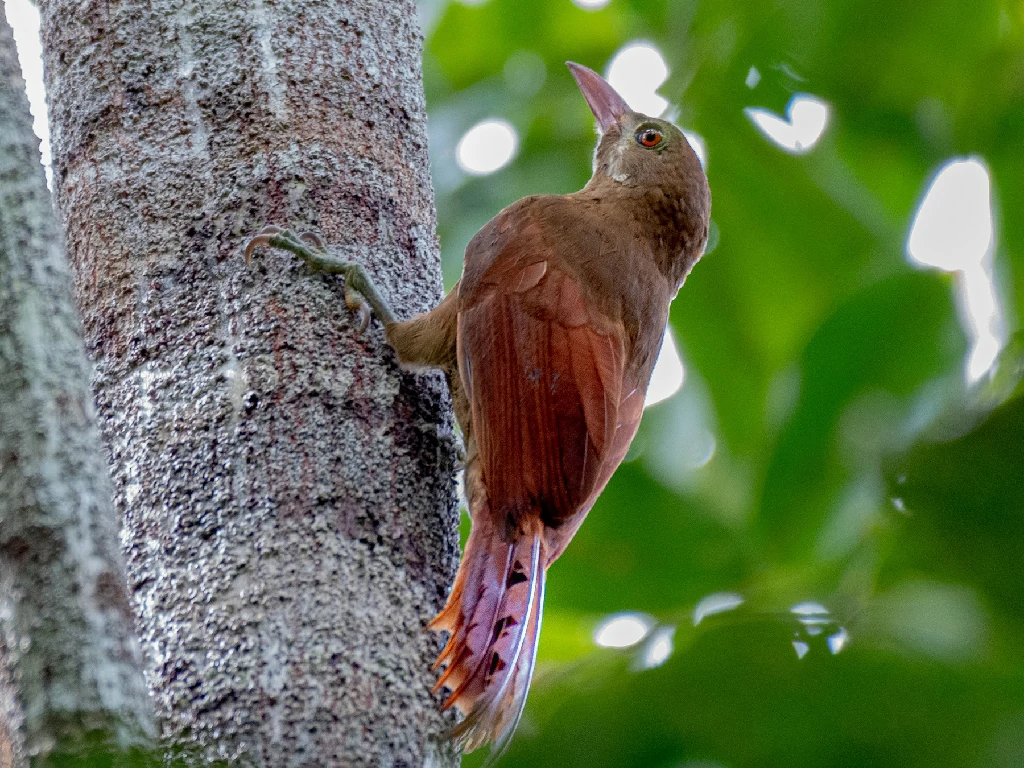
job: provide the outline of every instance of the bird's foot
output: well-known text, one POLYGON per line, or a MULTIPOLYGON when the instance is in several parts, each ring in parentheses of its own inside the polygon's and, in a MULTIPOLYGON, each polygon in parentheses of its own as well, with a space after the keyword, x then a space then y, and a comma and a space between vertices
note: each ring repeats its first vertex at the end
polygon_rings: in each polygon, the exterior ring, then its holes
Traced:
POLYGON ((380 295, 364 267, 359 263, 338 258, 328 253, 320 236, 309 231, 298 235, 287 229, 269 224, 248 242, 245 249, 245 257, 248 264, 255 248, 263 246, 284 249, 298 256, 313 269, 330 274, 342 274, 345 279, 345 300, 348 307, 357 314, 357 328, 360 333, 364 331, 369 322, 372 310, 386 326, 394 322, 394 316, 387 302, 380 295))

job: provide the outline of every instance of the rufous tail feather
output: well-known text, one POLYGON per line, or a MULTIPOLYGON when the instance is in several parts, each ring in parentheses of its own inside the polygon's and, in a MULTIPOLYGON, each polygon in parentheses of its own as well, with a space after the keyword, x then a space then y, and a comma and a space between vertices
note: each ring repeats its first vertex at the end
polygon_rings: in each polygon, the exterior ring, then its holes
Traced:
POLYGON ((452 633, 434 668, 446 665, 433 690, 445 687, 451 691, 443 707, 457 706, 466 716, 448 735, 468 752, 490 741, 494 743, 492 758, 499 756, 510 741, 522 714, 533 673, 542 614, 547 556, 542 523, 538 520, 509 543, 503 539, 484 514, 475 514, 473 525, 448 603, 428 627, 452 633))

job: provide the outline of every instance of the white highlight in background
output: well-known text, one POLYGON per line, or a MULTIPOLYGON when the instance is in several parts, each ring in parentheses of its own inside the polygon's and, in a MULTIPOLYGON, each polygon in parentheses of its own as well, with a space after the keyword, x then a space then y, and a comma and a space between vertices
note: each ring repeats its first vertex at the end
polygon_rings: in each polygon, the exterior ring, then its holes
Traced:
POLYGON ((830 651, 833 655, 840 653, 845 647, 849 639, 849 634, 844 627, 839 627, 838 630, 827 638, 827 644, 830 651))
POLYGON ((576 5, 587 10, 596 10, 605 7, 611 0, 572 0, 576 5))
POLYGON ((693 619, 694 626, 698 625, 707 617, 734 610, 744 603, 743 597, 739 594, 726 592, 721 592, 708 595, 701 599, 694 608, 693 619))
POLYGON ((667 79, 669 72, 664 59, 656 47, 646 42, 635 42, 627 45, 616 53, 608 66, 606 76, 607 81, 623 98, 633 110, 655 117, 660 116, 669 103, 655 92, 667 79))
POLYGON ((747 108, 743 111, 767 137, 785 150, 795 154, 802 154, 810 151, 818 142, 826 129, 829 118, 829 107, 826 102, 815 96, 808 94, 798 94, 793 96, 787 107, 786 120, 763 108, 747 108))
POLYGON ((991 203, 991 183, 987 167, 980 159, 974 157, 948 161, 934 177, 915 214, 907 242, 907 253, 912 261, 956 274, 956 299, 962 322, 969 336, 971 347, 966 365, 966 375, 969 382, 975 382, 990 369, 1005 341, 1005 325, 995 288, 993 275, 994 231, 991 203))
POLYGON ((702 136, 693 131, 683 131, 685 137, 699 159, 702 168, 707 169, 707 150, 706 143, 702 136))
POLYGON ((673 638, 676 630, 674 626, 663 626, 652 632, 642 654, 641 661, 642 668, 648 669, 663 665, 671 655, 674 649, 673 638))
POLYGON ((907 243, 907 249, 911 258, 921 264, 953 272, 980 266, 993 245, 993 226, 991 212, 989 175, 984 165, 976 158, 950 161, 936 174, 916 213, 907 243))
POLYGON ((666 328, 661 349, 653 371, 644 404, 645 408, 669 398, 681 389, 685 379, 685 370, 671 329, 666 328))
POLYGON ((619 648, 625 648, 635 645, 643 640, 654 626, 654 622, 648 615, 636 613, 623 613, 613 615, 598 625, 593 636, 595 644, 602 647, 619 648))
POLYGON ((518 147, 518 136, 512 125, 502 119, 488 119, 475 125, 466 132, 457 144, 456 151, 456 160, 462 170, 473 175, 485 175, 495 172, 509 163, 515 155, 518 147))
POLYGON ((47 177, 49 182, 51 159, 47 110, 43 80, 43 68, 41 55, 40 20, 38 9, 27 0, 6 0, 5 5, 7 21, 13 29, 23 76, 26 82, 26 89, 33 118, 33 131, 41 141, 42 164, 46 169, 47 177))

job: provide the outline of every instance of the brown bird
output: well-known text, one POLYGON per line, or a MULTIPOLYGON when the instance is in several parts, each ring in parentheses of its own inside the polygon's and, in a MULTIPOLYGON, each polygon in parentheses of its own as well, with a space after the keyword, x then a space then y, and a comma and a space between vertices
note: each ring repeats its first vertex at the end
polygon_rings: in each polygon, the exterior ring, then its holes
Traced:
POLYGON ((434 667, 446 666, 435 685, 451 691, 443 707, 457 706, 466 716, 450 735, 468 751, 493 740, 496 754, 506 747, 522 714, 535 663, 547 569, 561 555, 628 449, 638 427, 648 384, 664 336, 670 303, 702 252, 709 232, 710 192, 701 164, 681 131, 669 122, 635 113, 609 84, 589 68, 569 62, 570 69, 597 120, 601 132, 590 182, 576 194, 526 197, 501 211, 468 244, 461 281, 434 310, 408 321, 398 322, 360 265, 327 256, 317 239, 269 226, 248 244, 282 247, 297 253, 314 267, 346 276, 346 299, 365 325, 372 307, 402 363, 439 368, 447 375, 466 448, 465 481, 472 528, 447 605, 428 626, 451 634, 434 667))

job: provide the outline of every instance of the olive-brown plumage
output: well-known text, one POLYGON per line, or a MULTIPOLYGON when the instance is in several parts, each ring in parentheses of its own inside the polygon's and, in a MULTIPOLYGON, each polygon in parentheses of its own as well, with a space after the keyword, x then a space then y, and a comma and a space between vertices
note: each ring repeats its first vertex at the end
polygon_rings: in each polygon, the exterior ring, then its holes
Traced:
POLYGON ((595 153, 593 177, 583 190, 569 195, 528 197, 506 208, 480 230, 467 247, 461 280, 431 313, 398 323, 361 268, 302 248, 271 227, 251 243, 289 247, 318 267, 346 274, 348 286, 364 295, 384 323, 388 339, 403 363, 441 368, 447 375, 466 445, 465 486, 473 524, 449 601, 430 627, 451 633, 435 667, 445 667, 436 684, 451 691, 444 706, 456 705, 467 715, 452 735, 467 750, 493 740, 498 752, 509 742, 524 705, 534 666, 547 568, 560 556, 626 452, 639 424, 648 383, 663 339, 670 302, 702 252, 708 236, 710 194, 702 167, 682 133, 673 124, 633 112, 607 83, 588 68, 568 64, 599 123, 601 137, 595 153))

